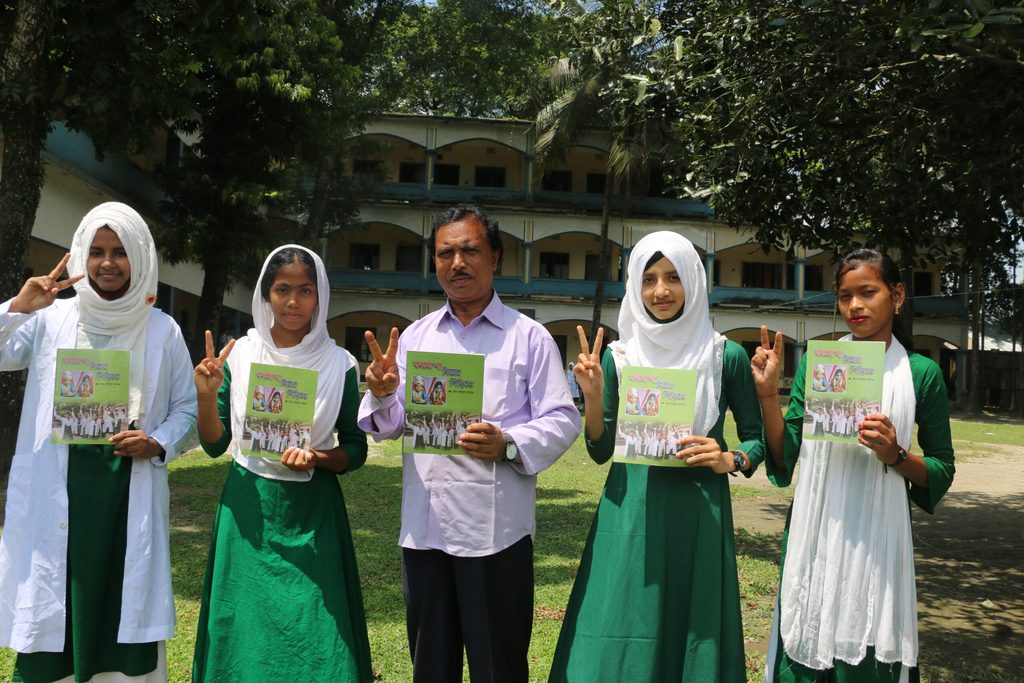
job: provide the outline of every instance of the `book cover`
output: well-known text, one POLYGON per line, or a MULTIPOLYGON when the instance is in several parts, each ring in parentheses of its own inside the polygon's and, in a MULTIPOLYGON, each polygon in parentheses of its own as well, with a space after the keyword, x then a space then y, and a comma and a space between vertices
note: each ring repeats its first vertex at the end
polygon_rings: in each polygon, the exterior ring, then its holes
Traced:
POLYGON ((130 352, 125 350, 58 349, 56 359, 55 388, 51 441, 55 443, 109 445, 108 437, 129 429, 127 412, 129 389, 130 352))
POLYGON ((308 448, 317 390, 318 372, 315 370, 255 363, 250 366, 248 400, 244 420, 244 426, 240 449, 244 455, 279 461, 282 454, 290 447, 308 448))
POLYGON ((813 440, 854 443, 858 442, 857 427, 867 414, 881 411, 885 356, 885 342, 833 341, 810 340, 807 344, 803 438, 813 440))
POLYGON ((457 439, 469 424, 481 421, 483 399, 484 356, 479 354, 457 354, 410 351, 407 356, 405 392, 405 427, 402 441, 404 453, 427 453, 445 455, 466 455, 456 443, 457 439))
POLYGON ((613 461, 631 464, 676 467, 687 467, 685 462, 674 455, 679 449, 677 441, 692 434, 696 372, 691 370, 665 369, 627 366, 622 369, 620 385, 619 404, 613 461))

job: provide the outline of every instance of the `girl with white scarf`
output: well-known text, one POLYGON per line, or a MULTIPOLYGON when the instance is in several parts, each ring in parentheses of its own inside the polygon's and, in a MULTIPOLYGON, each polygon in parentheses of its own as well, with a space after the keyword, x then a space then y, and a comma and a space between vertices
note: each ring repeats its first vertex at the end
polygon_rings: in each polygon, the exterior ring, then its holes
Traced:
MULTIPOLYGON (((614 450, 622 367, 633 366, 695 370, 697 377, 693 434, 677 440, 663 457, 686 459, 687 469, 612 463, 567 607, 549 681, 746 681, 728 474, 741 469, 748 477, 761 459, 761 423, 747 355, 740 346, 715 333, 709 314, 705 270, 693 245, 675 232, 657 232, 640 239, 630 254, 624 299, 618 316, 620 340, 611 344, 602 360, 600 350, 603 331, 598 331, 592 352, 580 327, 581 354, 574 370, 583 394, 587 451, 598 465, 607 462, 614 450), (737 451, 729 451, 722 436, 726 408, 733 411, 742 443, 737 451)), ((636 449, 649 448, 657 437, 635 435, 636 449)))
POLYGON ((124 204, 113 202, 98 205, 84 217, 74 235, 70 251, 48 275, 30 278, 16 297, 0 306, 0 370, 29 369, 25 400, 9 482, 5 524, 0 549, 0 644, 17 650, 15 681, 167 681, 163 641, 173 636, 175 619, 169 555, 167 463, 176 457, 195 427, 195 393, 189 377, 191 365, 181 332, 172 318, 153 308, 157 285, 157 255, 148 227, 139 214, 124 204), (53 412, 56 354, 58 348, 129 350, 128 429, 109 436, 110 446, 51 444, 48 426, 53 412), (74 286, 76 298, 56 300, 58 292, 74 286), (66 265, 71 277, 59 279, 66 265))
POLYGON ((206 333, 207 356, 193 371, 199 402, 199 435, 204 449, 213 457, 229 451, 233 459, 215 519, 195 649, 192 681, 337 681, 362 683, 373 679, 362 598, 348 518, 337 476, 363 465, 367 451, 365 435, 355 424, 359 402, 357 364, 352 355, 335 344, 326 327, 330 289, 322 259, 303 246, 287 245, 274 250, 266 260, 251 303, 255 327, 216 356, 210 332, 206 333), (253 398, 249 388, 250 366, 255 363, 311 369, 318 372, 314 414, 308 448, 288 447, 277 461, 243 455, 241 449, 245 411, 253 398))
POLYGON ((835 274, 838 307, 851 332, 844 340, 886 342, 882 411, 868 414, 856 426, 859 444, 802 440, 806 355, 795 372, 788 411, 784 419, 777 401, 782 339, 780 331, 770 345, 767 328, 762 327, 762 343, 751 362, 764 417, 765 437, 771 457, 767 461, 769 478, 778 486, 789 485, 798 459, 802 466, 783 543, 783 571, 766 672, 766 681, 908 681, 917 679, 918 651, 915 575, 908 498, 930 514, 953 481, 954 467, 946 388, 939 367, 930 359, 912 352, 911 339, 898 329, 896 317, 905 299, 905 290, 893 259, 874 250, 858 249, 842 259, 835 274), (920 454, 909 451, 915 422, 919 424, 920 454))

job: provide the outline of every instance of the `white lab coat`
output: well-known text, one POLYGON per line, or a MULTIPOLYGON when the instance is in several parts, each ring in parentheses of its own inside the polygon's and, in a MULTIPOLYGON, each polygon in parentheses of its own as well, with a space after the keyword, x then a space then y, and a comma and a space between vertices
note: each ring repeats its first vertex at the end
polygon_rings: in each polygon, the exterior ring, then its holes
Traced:
MULTIPOLYGON (((68 507, 67 484, 68 446, 50 442, 55 373, 56 349, 75 347, 79 312, 77 299, 55 301, 52 305, 33 314, 9 313, 10 301, 0 304, 0 370, 29 369, 14 459, 9 478, 5 525, 0 543, 0 644, 21 652, 64 650, 67 583, 68 507)), ((174 636, 175 616, 169 553, 168 488, 166 464, 175 458, 193 434, 197 409, 191 362, 179 328, 169 316, 155 309, 150 313, 146 339, 144 417, 139 427, 161 444, 166 453, 164 459, 133 459, 130 479, 126 552, 118 643, 159 642, 174 636)))

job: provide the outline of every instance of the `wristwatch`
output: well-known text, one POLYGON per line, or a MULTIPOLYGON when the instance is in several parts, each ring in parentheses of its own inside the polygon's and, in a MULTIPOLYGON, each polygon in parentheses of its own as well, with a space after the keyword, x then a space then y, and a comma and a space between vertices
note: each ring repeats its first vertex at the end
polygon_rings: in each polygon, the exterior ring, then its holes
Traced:
POLYGON ((897 444, 897 460, 889 466, 892 467, 896 467, 900 465, 909 458, 905 449, 897 444))
POLYGON ((730 474, 734 476, 744 468, 746 461, 743 452, 738 450, 732 450, 734 469, 730 474))
POLYGON ((503 435, 506 441, 506 446, 504 456, 504 461, 509 463, 514 462, 518 459, 518 449, 513 439, 507 435, 503 435))

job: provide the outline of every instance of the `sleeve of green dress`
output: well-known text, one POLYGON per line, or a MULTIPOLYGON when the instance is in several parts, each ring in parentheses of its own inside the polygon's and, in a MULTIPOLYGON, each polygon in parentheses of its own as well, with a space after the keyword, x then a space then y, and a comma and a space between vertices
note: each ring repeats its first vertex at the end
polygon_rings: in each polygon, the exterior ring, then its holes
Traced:
POLYGON ((910 484, 910 499, 927 513, 933 513, 937 504, 951 485, 955 470, 946 386, 938 365, 930 359, 919 354, 911 354, 910 358, 916 401, 916 421, 919 426, 918 439, 927 470, 928 486, 922 487, 910 484))
POLYGON ((610 352, 605 352, 601 364, 604 377, 603 403, 604 431, 598 440, 593 441, 586 437, 584 428, 585 442, 589 456, 598 464, 603 464, 609 460, 613 454, 618 410, 618 378, 614 360, 610 352))
POLYGON ((724 354, 722 382, 727 404, 735 419, 737 435, 741 442, 736 448, 746 453, 751 461, 750 469, 742 473, 749 478, 764 458, 763 428, 760 408, 750 368, 750 359, 740 344, 730 341, 726 341, 724 354))
POLYGON ((215 442, 211 443, 200 439, 200 443, 204 451, 212 457, 217 457, 225 452, 232 438, 230 414, 230 395, 231 375, 229 367, 226 363, 223 367, 224 379, 218 393, 217 404, 219 417, 223 430, 221 438, 215 442))
POLYGON ((358 367, 353 367, 348 370, 345 376, 342 402, 338 417, 335 424, 338 436, 339 447, 343 449, 348 458, 347 472, 357 469, 364 464, 367 456, 367 449, 366 435, 357 425, 357 415, 361 398, 358 385, 358 367))
POLYGON ((804 382, 806 363, 806 353, 801 359, 795 372, 792 383, 789 404, 784 418, 783 451, 784 467, 776 467, 765 443, 764 448, 766 470, 770 481, 775 485, 781 487, 788 486, 791 482, 801 446, 804 415, 804 382))

